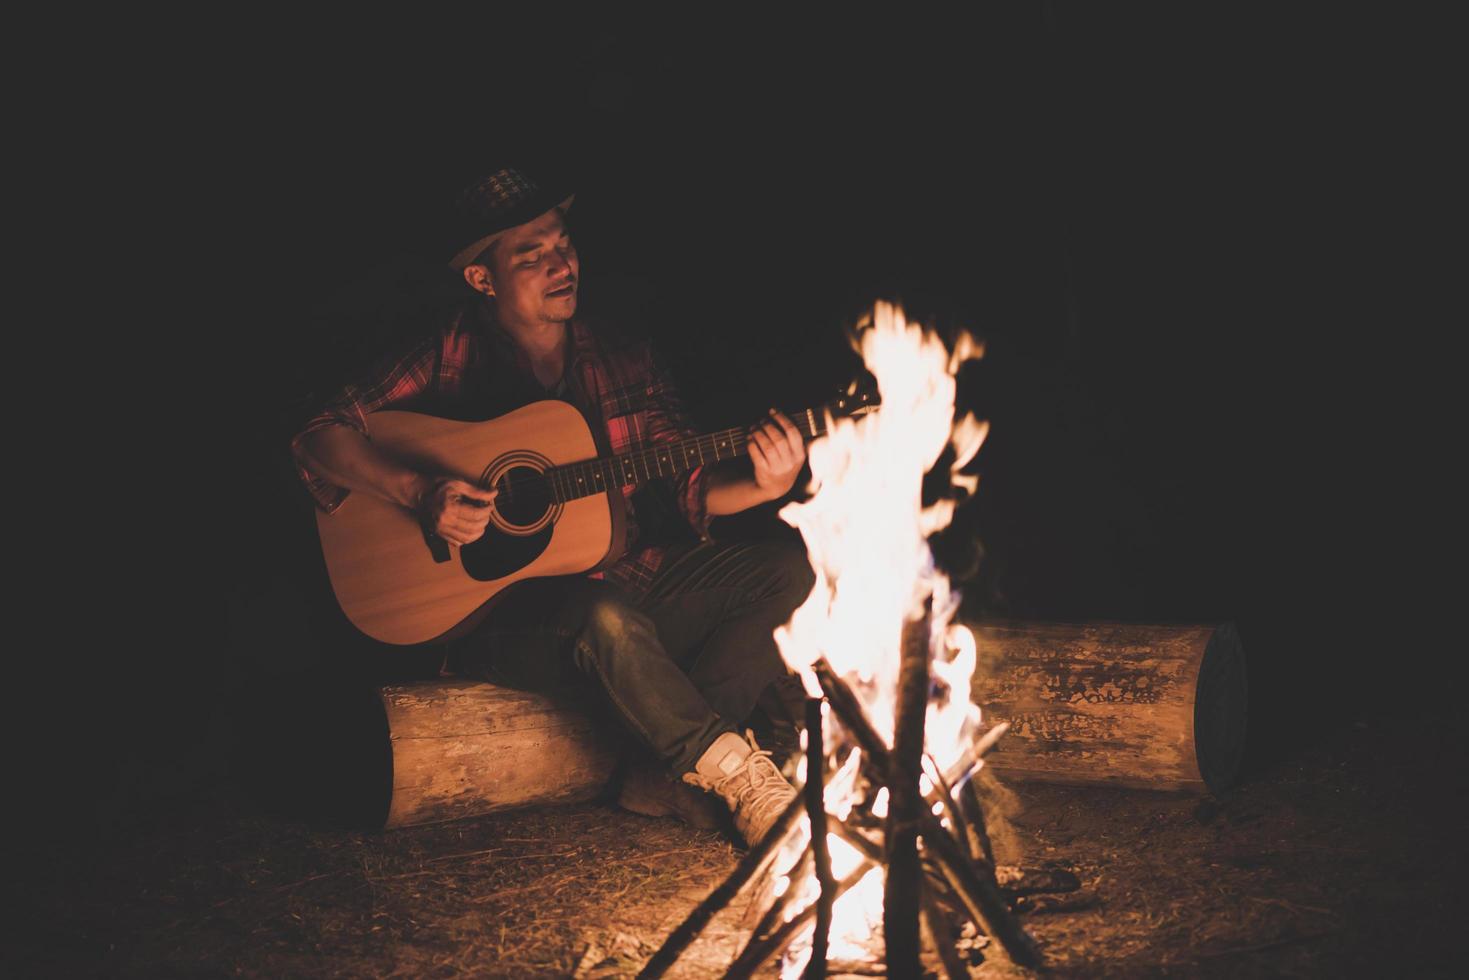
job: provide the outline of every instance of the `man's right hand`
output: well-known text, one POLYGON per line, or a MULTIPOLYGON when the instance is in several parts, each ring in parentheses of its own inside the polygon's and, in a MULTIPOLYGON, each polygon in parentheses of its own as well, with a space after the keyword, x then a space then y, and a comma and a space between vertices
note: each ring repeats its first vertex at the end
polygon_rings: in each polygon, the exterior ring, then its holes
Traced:
POLYGON ((465 481, 446 477, 425 477, 423 489, 418 500, 417 511, 427 527, 450 544, 462 546, 479 539, 486 529, 497 491, 483 489, 465 481))

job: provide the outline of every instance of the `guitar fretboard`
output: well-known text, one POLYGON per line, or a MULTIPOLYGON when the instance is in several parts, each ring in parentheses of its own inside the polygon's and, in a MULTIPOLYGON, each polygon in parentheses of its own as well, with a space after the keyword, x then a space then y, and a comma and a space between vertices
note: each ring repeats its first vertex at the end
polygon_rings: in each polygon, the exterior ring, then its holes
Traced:
MULTIPOLYGON (((646 447, 626 453, 563 465, 544 471, 556 502, 560 503, 661 478, 676 477, 696 467, 748 454, 748 429, 733 428, 684 440, 646 447)), ((826 434, 826 410, 808 409, 791 418, 806 440, 826 434)), ((834 413, 846 410, 846 402, 842 399, 831 406, 834 413)))

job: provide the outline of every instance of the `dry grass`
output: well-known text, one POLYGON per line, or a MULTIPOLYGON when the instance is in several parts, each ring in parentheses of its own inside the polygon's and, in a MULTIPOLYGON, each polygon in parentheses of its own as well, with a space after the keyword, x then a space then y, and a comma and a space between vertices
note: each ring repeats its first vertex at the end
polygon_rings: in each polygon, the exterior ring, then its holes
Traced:
MULTIPOLYGON (((629 975, 738 857, 724 837, 595 805, 509 814, 455 824, 380 833, 329 830, 241 811, 229 805, 137 832, 105 850, 69 849, 46 857, 50 874, 27 889, 28 913, 5 975, 422 977, 503 976, 629 975)), ((1292 766, 1245 786, 1222 804, 1157 794, 1033 785, 1013 787, 1024 808, 1013 816, 1013 842, 1029 865, 1074 869, 1097 904, 1081 911, 1026 916, 1055 974, 1065 976, 1415 973, 1445 972, 1457 936, 1452 884, 1464 870, 1462 848, 1449 848, 1453 814, 1414 795, 1435 768, 1425 759, 1420 774, 1403 767, 1408 745, 1432 742, 1432 731, 1389 739, 1351 731, 1292 766)), ((735 951, 742 907, 723 915, 680 964, 682 976, 718 976, 735 951)), ((1014 975, 991 956, 978 975, 1014 975)))

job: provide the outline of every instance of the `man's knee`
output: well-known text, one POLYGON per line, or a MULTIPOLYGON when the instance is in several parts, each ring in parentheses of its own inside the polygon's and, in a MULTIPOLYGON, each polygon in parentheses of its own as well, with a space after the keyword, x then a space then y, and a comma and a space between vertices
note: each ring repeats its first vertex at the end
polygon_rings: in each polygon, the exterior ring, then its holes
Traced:
POLYGON ((767 571, 769 584, 773 599, 789 610, 794 610, 809 596, 815 583, 815 575, 803 547, 782 542, 771 542, 761 544, 760 560, 767 571))
POLYGON ((637 627, 637 621, 640 617, 638 611, 619 596, 608 594, 599 594, 587 601, 584 614, 583 632, 594 637, 616 640, 637 627))
POLYGON ((656 630, 646 616, 618 595, 603 593, 591 597, 585 605, 582 626, 576 641, 573 657, 578 667, 585 671, 593 669, 596 661, 614 657, 623 658, 662 654, 656 640, 656 630))

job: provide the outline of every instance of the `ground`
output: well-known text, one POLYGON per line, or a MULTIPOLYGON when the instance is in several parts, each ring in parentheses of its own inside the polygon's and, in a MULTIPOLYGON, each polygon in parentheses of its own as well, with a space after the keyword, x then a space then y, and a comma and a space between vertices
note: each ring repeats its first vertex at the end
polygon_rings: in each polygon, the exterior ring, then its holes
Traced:
MULTIPOLYGON (((61 846, 36 856, 44 872, 28 890, 23 926, 6 951, 8 976, 387 976, 629 976, 682 917, 736 863, 739 853, 722 836, 596 804, 504 814, 452 824, 384 832, 342 830, 268 815, 226 787, 207 800, 139 823, 105 847, 61 846)), ((1059 976, 1454 975, 1461 917, 1463 767, 1447 747, 1462 744, 1451 718, 1369 718, 1328 731, 1219 799, 1123 790, 1011 783, 1023 809, 1013 820, 1022 865, 1072 868, 1095 903, 1077 911, 1026 914, 1052 973, 1059 976)), ((685 957, 675 975, 718 976, 734 952, 742 908, 736 905, 685 957)), ((1017 976, 992 953, 975 976, 1017 976)))

